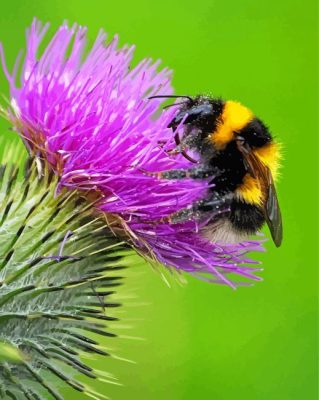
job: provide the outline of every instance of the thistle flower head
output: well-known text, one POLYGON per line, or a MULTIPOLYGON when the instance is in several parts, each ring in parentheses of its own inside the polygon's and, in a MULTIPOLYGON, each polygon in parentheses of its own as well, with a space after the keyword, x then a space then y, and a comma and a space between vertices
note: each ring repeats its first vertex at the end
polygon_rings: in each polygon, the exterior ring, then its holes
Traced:
POLYGON ((176 270, 183 270, 200 276, 211 275, 210 281, 234 285, 227 276, 232 273, 254 279, 259 279, 253 273, 260 269, 250 266, 253 262, 244 255, 249 251, 261 249, 259 242, 253 241, 229 245, 222 245, 209 242, 204 236, 203 232, 208 221, 188 221, 175 224, 164 222, 166 217, 189 206, 204 196, 209 184, 205 181, 159 179, 144 173, 191 167, 190 163, 181 155, 170 156, 166 150, 174 148, 172 130, 167 128, 176 111, 173 107, 159 114, 160 99, 148 100, 151 95, 172 93, 170 71, 163 69, 158 72, 159 63, 147 58, 132 68, 133 46, 118 47, 117 36, 106 44, 106 35, 102 30, 90 50, 86 50, 86 28, 64 24, 58 30, 42 54, 38 54, 40 44, 48 28, 35 21, 27 32, 27 49, 22 68, 21 76, 17 74, 20 60, 16 62, 13 72, 9 73, 4 63, 4 70, 10 85, 11 105, 8 116, 31 153, 45 160, 60 178, 58 187, 80 190, 97 199, 96 205, 109 220, 115 221, 115 231, 125 233, 138 252, 176 270))

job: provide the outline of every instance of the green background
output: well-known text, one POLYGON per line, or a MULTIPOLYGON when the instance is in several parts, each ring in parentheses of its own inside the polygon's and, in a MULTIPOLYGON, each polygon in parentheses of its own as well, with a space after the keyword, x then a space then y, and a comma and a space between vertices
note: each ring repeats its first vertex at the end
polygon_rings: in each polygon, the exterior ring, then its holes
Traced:
MULTIPOLYGON (((137 364, 116 360, 98 358, 91 364, 114 373, 124 386, 112 386, 97 381, 90 384, 114 399, 156 399, 277 400, 316 399, 316 365, 317 351, 316 328, 317 210, 317 141, 316 20, 316 1, 251 0, 233 1, 200 0, 122 1, 73 0, 26 1, 11 0, 0 4, 0 39, 4 44, 8 61, 11 66, 19 49, 24 47, 24 32, 34 16, 51 23, 54 29, 65 19, 89 26, 89 36, 93 40, 100 26, 111 34, 119 33, 122 45, 127 42, 137 44, 136 59, 148 56, 162 59, 164 64, 174 69, 174 85, 177 93, 185 94, 210 93, 229 99, 237 99, 252 108, 256 114, 266 121, 284 146, 283 167, 278 189, 284 221, 284 243, 278 250, 269 241, 266 253, 260 256, 264 266, 263 282, 234 291, 227 287, 218 287, 190 278, 187 285, 181 286, 172 280, 170 289, 149 266, 136 264, 130 271, 120 294, 125 304, 121 315, 122 321, 112 328, 124 338, 104 342, 120 357, 132 360, 137 364)), ((66 399, 80 399, 81 395, 66 390, 66 399)), ((7 86, 2 75, 0 92, 7 94, 7 86)), ((6 131, 9 125, 2 120, 1 129, 6 131)))

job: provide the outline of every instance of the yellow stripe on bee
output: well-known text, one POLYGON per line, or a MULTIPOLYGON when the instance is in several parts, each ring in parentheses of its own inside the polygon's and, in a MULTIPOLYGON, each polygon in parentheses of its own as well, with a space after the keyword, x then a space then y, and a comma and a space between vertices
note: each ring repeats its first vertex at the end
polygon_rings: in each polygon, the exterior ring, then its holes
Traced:
POLYGON ((253 151, 264 164, 270 169, 272 176, 275 182, 278 175, 278 171, 280 164, 281 153, 280 152, 280 147, 281 147, 279 143, 272 142, 262 147, 254 149, 253 151))
MULTIPOLYGON (((263 201, 263 189, 258 179, 254 178, 249 174, 247 173, 244 178, 242 183, 236 191, 237 197, 249 204, 261 205, 263 201)), ((280 144, 272 142, 262 147, 254 149, 253 151, 261 161, 264 164, 270 169, 272 176, 275 182, 278 175, 279 164, 280 158, 280 144)))
POLYGON ((243 180, 243 182, 240 186, 236 191, 236 194, 238 198, 246 202, 247 203, 257 205, 261 205, 263 201, 263 196, 262 189, 259 183, 259 181, 248 174, 246 174, 243 180))
POLYGON ((214 133, 210 135, 210 138, 214 144, 215 148, 219 150, 223 149, 234 137, 235 132, 238 131, 248 124, 254 117, 252 112, 247 108, 238 102, 232 101, 227 101, 224 106, 224 108, 220 120, 214 133))

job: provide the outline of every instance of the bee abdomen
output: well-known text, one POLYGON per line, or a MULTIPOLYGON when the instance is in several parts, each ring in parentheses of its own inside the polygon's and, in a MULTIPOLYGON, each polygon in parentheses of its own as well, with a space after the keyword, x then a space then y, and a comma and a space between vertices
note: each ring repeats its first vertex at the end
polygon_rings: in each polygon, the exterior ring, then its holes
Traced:
POLYGON ((261 228, 265 222, 265 218, 263 213, 259 206, 251 204, 236 200, 234 200, 231 206, 231 210, 229 215, 229 219, 234 229, 249 234, 253 234, 257 232, 261 228))

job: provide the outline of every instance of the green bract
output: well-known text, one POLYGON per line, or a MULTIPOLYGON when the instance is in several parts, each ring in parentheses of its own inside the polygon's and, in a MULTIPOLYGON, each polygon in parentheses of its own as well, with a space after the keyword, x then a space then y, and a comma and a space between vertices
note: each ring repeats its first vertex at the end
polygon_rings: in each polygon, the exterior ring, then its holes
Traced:
POLYGON ((90 336, 90 332, 106 336, 114 336, 105 325, 116 318, 109 316, 109 309, 120 305, 111 301, 112 289, 120 283, 119 270, 124 267, 120 264, 125 245, 118 241, 107 227, 101 215, 93 211, 93 204, 83 200, 79 193, 62 191, 57 194, 57 177, 50 173, 38 158, 27 161, 23 174, 15 164, 5 164, 1 166, 0 199, 0 391, 0 397, 16 399, 25 398, 30 399, 51 398, 60 399, 57 381, 63 381, 70 386, 95 398, 102 397, 74 377, 80 373, 96 379, 97 374, 80 360, 82 351, 107 355, 90 336))

